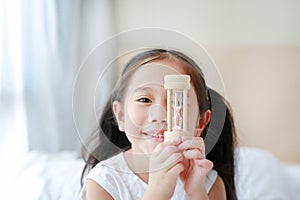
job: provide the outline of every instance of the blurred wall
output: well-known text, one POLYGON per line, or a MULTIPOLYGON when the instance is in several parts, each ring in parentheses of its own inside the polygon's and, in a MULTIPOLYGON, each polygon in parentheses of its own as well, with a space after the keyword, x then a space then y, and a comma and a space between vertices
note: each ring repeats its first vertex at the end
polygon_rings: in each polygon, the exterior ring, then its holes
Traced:
POLYGON ((156 0, 150 1, 131 0, 125 1, 118 0, 114 2, 115 26, 115 33, 132 29, 146 27, 160 27, 177 31, 193 39, 207 49, 212 58, 216 62, 223 77, 226 91, 226 97, 231 103, 235 117, 238 134, 240 141, 240 145, 259 147, 269 150, 277 156, 280 160, 288 162, 300 162, 300 150, 297 145, 300 140, 300 35, 300 1, 294 0, 279 1, 275 0, 257 1, 237 1, 233 0, 227 1, 216 0, 210 1, 191 1, 168 0, 160 1, 156 0))
POLYGON ((291 162, 300 162, 300 150, 299 146, 300 136, 300 88, 300 46, 245 46, 241 47, 229 47, 207 48, 218 65, 224 80, 227 97, 232 106, 241 145, 260 147, 271 151, 279 158, 284 161, 291 162))

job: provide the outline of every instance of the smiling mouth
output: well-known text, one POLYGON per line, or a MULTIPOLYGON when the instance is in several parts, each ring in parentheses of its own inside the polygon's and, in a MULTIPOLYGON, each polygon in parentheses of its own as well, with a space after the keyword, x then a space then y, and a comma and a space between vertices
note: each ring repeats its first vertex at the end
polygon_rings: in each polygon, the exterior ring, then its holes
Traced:
POLYGON ((148 136, 158 138, 164 138, 164 134, 163 136, 164 131, 160 131, 156 132, 151 132, 145 133, 147 132, 142 132, 142 134, 148 136))

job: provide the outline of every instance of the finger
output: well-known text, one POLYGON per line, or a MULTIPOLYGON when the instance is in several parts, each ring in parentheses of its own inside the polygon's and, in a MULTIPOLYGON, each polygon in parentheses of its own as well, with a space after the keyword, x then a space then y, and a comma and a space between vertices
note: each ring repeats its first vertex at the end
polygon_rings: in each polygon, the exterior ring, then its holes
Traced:
POLYGON ((172 176, 175 177, 178 177, 180 173, 184 170, 184 166, 180 163, 177 163, 174 167, 170 168, 171 169, 167 172, 172 176))
POLYGON ((159 171, 164 170, 162 171, 167 171, 175 165, 183 160, 183 157, 181 153, 175 153, 171 155, 166 159, 167 160, 161 161, 157 160, 153 162, 151 162, 151 172, 159 171))
POLYGON ((166 160, 172 155, 175 153, 179 153, 180 151, 178 147, 176 146, 166 146, 165 148, 160 151, 162 152, 158 152, 157 155, 157 159, 161 162, 165 161, 166 160))
POLYGON ((182 136, 181 139, 182 141, 191 140, 192 140, 196 137, 190 136, 182 136))
POLYGON ((183 156, 188 159, 204 159, 205 157, 205 155, 201 150, 197 149, 189 149, 191 150, 187 150, 183 152, 183 156))
POLYGON ((206 173, 208 173, 213 167, 214 166, 212 161, 205 159, 201 159, 193 161, 196 163, 194 164, 202 168, 202 170, 203 168, 206 173))
POLYGON ((176 146, 180 144, 181 143, 181 139, 178 137, 174 137, 174 139, 160 143, 158 144, 154 150, 154 152, 159 151, 160 151, 167 146, 173 145, 177 145, 176 146))
POLYGON ((195 148, 199 149, 204 150, 204 142, 202 138, 198 137, 192 137, 188 138, 184 137, 182 138, 182 142, 179 146, 178 144, 178 148, 182 150, 195 148))
POLYGON ((171 145, 178 145, 182 142, 180 137, 176 137, 178 136, 175 137, 172 139, 166 142, 170 142, 171 145))
POLYGON ((162 162, 163 167, 169 168, 173 166, 177 163, 182 161, 183 159, 183 157, 181 153, 174 153, 168 157, 164 162, 162 162))

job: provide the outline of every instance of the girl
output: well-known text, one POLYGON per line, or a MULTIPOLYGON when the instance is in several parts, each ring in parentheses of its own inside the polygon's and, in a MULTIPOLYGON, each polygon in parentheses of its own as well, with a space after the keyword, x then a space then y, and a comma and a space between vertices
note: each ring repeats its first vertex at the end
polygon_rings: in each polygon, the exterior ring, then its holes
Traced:
POLYGON ((195 62, 185 55, 177 51, 171 50, 155 49, 139 54, 131 59, 124 69, 119 83, 113 92, 111 98, 107 103, 99 123, 100 129, 90 140, 82 150, 82 154, 86 164, 82 174, 83 188, 80 195, 84 199, 211 199, 236 199, 234 180, 234 149, 236 141, 235 129, 232 116, 228 104, 219 94, 218 96, 226 106, 226 115, 223 129, 218 141, 212 150, 205 156, 204 140, 208 129, 211 114, 210 105, 210 93, 215 91, 207 88, 202 72, 195 62), (189 104, 188 108, 189 118, 188 130, 193 133, 195 137, 177 137, 171 141, 164 141, 163 135, 166 128, 166 92, 163 86, 163 77, 168 74, 185 74, 191 77, 191 88, 189 92, 189 104), (92 152, 87 151, 93 148, 92 152))

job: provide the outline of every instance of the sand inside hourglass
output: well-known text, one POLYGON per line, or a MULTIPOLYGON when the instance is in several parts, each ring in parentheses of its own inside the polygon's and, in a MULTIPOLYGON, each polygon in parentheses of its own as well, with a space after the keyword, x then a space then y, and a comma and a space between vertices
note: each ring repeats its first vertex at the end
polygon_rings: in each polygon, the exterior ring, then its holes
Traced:
POLYGON ((183 129, 182 109, 183 105, 182 106, 183 99, 183 95, 182 91, 172 91, 172 100, 173 114, 172 127, 173 131, 182 131, 183 129))

